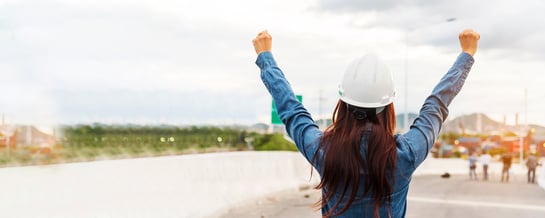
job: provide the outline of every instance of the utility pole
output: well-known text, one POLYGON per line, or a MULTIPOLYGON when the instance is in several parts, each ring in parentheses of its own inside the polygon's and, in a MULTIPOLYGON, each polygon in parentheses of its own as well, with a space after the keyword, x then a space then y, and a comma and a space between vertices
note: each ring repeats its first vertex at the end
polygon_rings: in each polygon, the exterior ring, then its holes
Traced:
POLYGON ((520 163, 522 167, 523 165, 523 158, 524 147, 523 149, 524 144, 523 137, 528 128, 527 113, 527 88, 525 88, 524 91, 524 106, 523 104, 525 117, 524 120, 524 129, 522 125, 521 124, 520 131, 521 132, 520 139, 520 148, 519 153, 520 163))
POLYGON ((403 131, 408 131, 410 127, 409 119, 408 98, 408 93, 409 91, 408 87, 409 83, 408 79, 409 75, 409 59, 409 33, 417 29, 433 25, 444 23, 452 22, 456 20, 456 18, 449 18, 447 19, 439 22, 416 27, 408 28, 405 30, 405 64, 404 69, 405 67, 404 90, 404 114, 403 118, 404 122, 403 131))
POLYGON ((408 29, 405 33, 405 64, 404 89, 404 106, 403 131, 406 132, 408 131, 410 127, 408 119, 408 112, 409 114, 408 107, 408 46, 409 48, 408 43, 409 30, 408 29))
POLYGON ((324 124, 325 120, 323 114, 322 108, 323 104, 323 100, 325 100, 325 97, 323 97, 323 91, 321 88, 319 91, 319 99, 318 97, 319 105, 318 107, 319 111, 319 117, 320 121, 318 125, 319 125, 319 128, 323 130, 323 128, 324 130, 326 125, 324 124))

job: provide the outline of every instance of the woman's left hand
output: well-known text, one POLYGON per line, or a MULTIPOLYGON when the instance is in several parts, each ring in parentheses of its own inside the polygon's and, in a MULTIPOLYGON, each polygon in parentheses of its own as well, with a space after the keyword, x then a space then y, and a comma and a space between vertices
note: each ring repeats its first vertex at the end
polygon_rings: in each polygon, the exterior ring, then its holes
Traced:
POLYGON ((269 51, 271 51, 272 45, 272 38, 270 34, 265 30, 265 31, 260 32, 256 38, 252 40, 255 50, 258 55, 262 52, 269 51))

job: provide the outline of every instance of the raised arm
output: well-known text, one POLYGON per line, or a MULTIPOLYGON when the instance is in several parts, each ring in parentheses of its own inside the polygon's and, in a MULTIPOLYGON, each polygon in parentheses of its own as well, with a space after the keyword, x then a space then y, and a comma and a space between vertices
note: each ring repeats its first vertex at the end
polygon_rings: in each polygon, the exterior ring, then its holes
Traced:
POLYGON ((320 138, 322 133, 315 124, 310 114, 297 99, 289 83, 280 69, 277 65, 271 53, 272 43, 272 38, 266 31, 262 31, 253 41, 255 51, 258 55, 256 62, 261 71, 261 79, 274 100, 279 117, 285 125, 288 133, 295 143, 300 152, 304 155, 307 160, 311 160, 315 152, 317 147, 315 142, 320 138))
POLYGON ((476 32, 472 30, 465 30, 459 34, 459 39, 462 52, 459 55, 454 64, 435 87, 430 95, 425 101, 420 111, 419 115, 411 126, 410 130, 403 135, 410 146, 409 149, 413 152, 415 168, 423 162, 432 147, 449 112, 448 107, 454 98, 460 91, 474 62, 473 56, 477 49, 478 42, 480 35, 476 32))

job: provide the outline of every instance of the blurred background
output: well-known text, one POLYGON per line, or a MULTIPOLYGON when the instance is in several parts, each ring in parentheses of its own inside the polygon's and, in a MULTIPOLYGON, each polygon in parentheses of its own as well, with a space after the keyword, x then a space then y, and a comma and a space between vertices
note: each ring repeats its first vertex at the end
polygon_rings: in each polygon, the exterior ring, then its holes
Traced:
MULTIPOLYGON (((527 132, 534 128, 538 134, 545 123, 543 81, 545 44, 541 39, 545 32, 540 11, 545 4, 540 1, 527 0, 523 5, 499 0, 493 4, 468 1, 390 1, 386 2, 309 0, 295 2, 285 1, 238 1, 234 3, 210 0, 204 1, 80 1, 60 0, 56 1, 4 0, 0 4, 0 86, 3 135, 20 135, 10 143, 30 145, 35 131, 47 134, 47 145, 64 144, 71 137, 87 128, 96 135, 88 138, 94 141, 110 140, 99 135, 114 129, 121 139, 133 134, 130 129, 147 129, 160 126, 188 131, 192 128, 232 127, 238 131, 271 130, 271 99, 261 83, 251 40, 261 30, 268 29, 274 38, 273 52, 297 94, 303 96, 305 105, 322 127, 326 126, 336 102, 338 82, 347 64, 353 59, 368 52, 375 52, 382 56, 394 73, 398 94, 395 103, 400 122, 399 131, 406 129, 412 114, 417 113, 424 99, 442 75, 451 65, 460 51, 457 39, 458 32, 466 28, 472 28, 481 33, 482 38, 473 69, 463 90, 451 106, 450 120, 473 114, 473 120, 454 121, 459 128, 447 130, 484 135, 527 132), (482 114, 496 123, 476 121, 476 114, 482 114), (128 129, 123 137, 121 129, 128 129)), ((238 133, 222 144, 245 147, 244 134, 238 133)), ((154 133, 152 142, 161 142, 160 137, 177 137, 164 133, 154 133)), ((217 135, 200 144, 217 143, 217 135)))
POLYGON ((328 126, 333 109, 338 99, 337 87, 346 66, 351 60, 368 52, 376 52, 387 64, 394 75, 398 95, 395 101, 398 132, 403 133, 414 119, 424 100, 459 55, 458 32, 471 27, 482 35, 476 57, 476 61, 463 89, 450 107, 449 117, 430 156, 465 160, 470 152, 489 152, 497 162, 503 154, 511 153, 515 163, 523 164, 528 155, 545 156, 545 76, 545 43, 544 2, 539 0, 478 2, 468 0, 370 1, 343 0, 261 1, 240 0, 235 2, 212 0, 190 1, 159 0, 153 1, 129 0, 0 0, 0 167, 13 167, 81 162, 238 151, 297 151, 275 114, 274 104, 260 79, 251 40, 261 31, 267 29, 273 37, 273 53, 296 93, 322 130, 328 126))

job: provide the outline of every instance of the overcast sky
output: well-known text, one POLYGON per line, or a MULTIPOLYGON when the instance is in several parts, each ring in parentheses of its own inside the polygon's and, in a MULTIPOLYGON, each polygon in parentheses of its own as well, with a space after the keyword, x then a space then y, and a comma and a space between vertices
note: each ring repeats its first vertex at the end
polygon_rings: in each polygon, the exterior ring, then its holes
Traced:
POLYGON ((408 111, 416 112, 439 79, 450 67, 460 51, 457 36, 464 28, 472 28, 481 34, 480 46, 475 56, 476 61, 463 89, 450 108, 450 117, 479 112, 486 113, 500 122, 505 115, 508 123, 514 123, 515 113, 519 112, 524 122, 524 89, 528 94, 528 123, 545 124, 545 3, 540 0, 453 1, 441 0, 394 0, 380 1, 358 0, 280 0, 270 1, 240 0, 236 1, 206 0, 193 1, 183 0, 59 0, 55 1, 33 0, 0 0, 0 112, 4 113, 7 122, 43 126, 58 124, 93 123, 118 123, 191 125, 200 124, 249 124, 270 121, 271 99, 261 82, 251 41, 259 31, 266 29, 273 35, 273 53, 297 94, 303 95, 303 101, 314 117, 329 117, 337 100, 337 85, 348 63, 353 59, 368 52, 378 53, 394 73, 398 94, 395 104, 398 114, 405 111, 405 71, 408 70, 408 111), (451 22, 445 22, 450 18, 457 18, 451 22))

